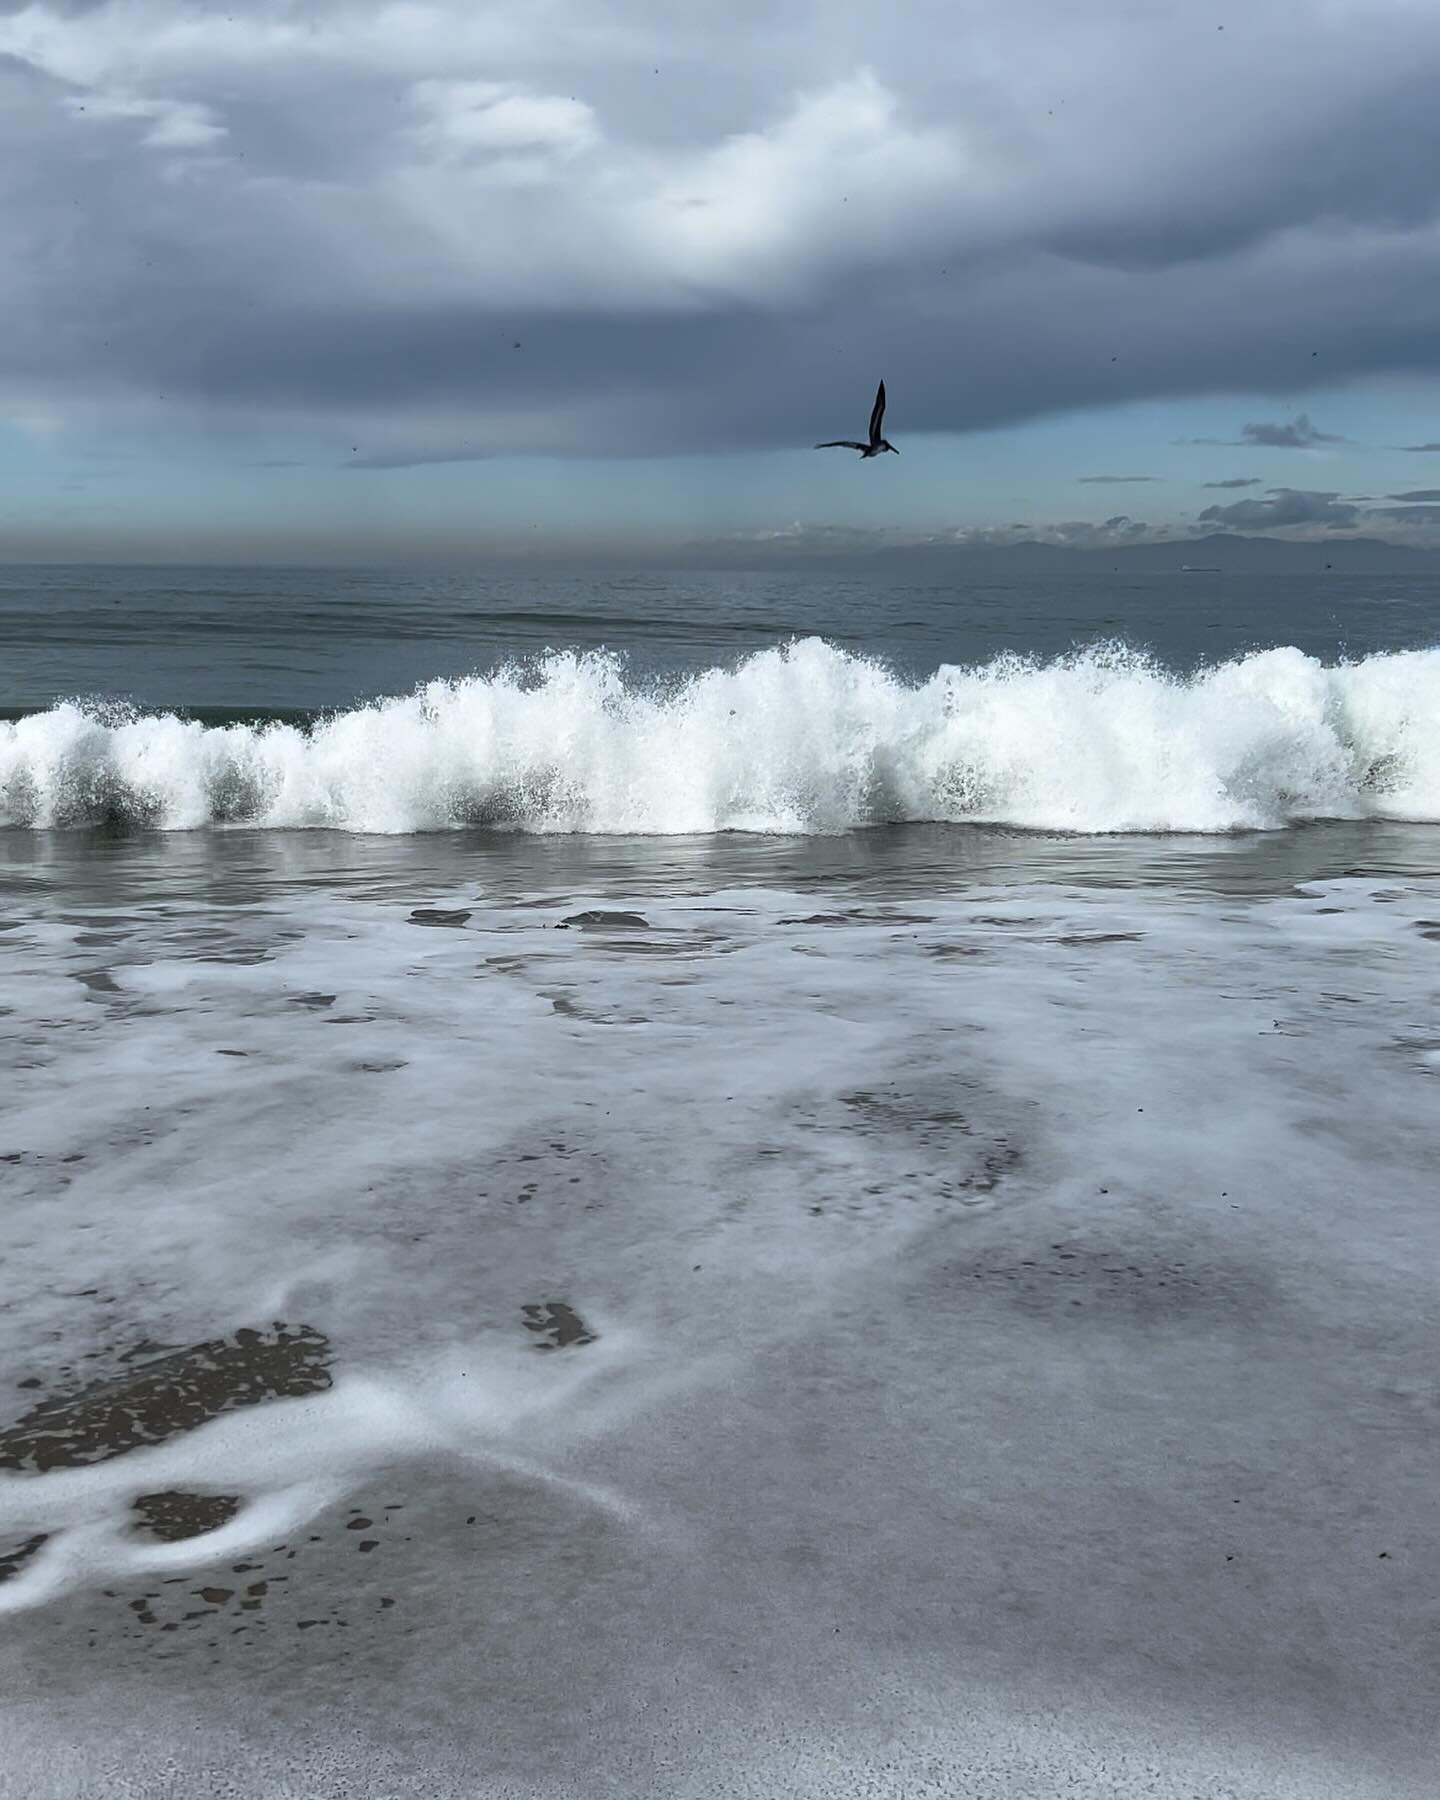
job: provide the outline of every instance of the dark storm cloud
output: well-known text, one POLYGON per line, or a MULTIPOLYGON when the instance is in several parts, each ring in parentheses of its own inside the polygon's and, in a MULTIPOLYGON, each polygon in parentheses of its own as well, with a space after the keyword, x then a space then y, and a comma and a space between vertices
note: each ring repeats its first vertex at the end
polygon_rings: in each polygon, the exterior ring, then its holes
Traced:
POLYGON ((1150 475, 1133 475, 1102 474, 1076 478, 1080 484, 1105 485, 1122 485, 1154 482, 1160 478, 1150 475))
MULTIPOLYGON (((888 7, 671 9, 654 0, 500 0, 481 12, 447 0, 419 9, 319 0, 300 23, 280 0, 197 9, 172 0, 16 9, 0 3, 0 254, 13 274, 0 292, 0 404, 141 427, 164 415, 227 430, 327 432, 341 461, 382 468, 521 452, 633 454, 807 443, 861 427, 878 374, 890 385, 892 435, 980 428, 1101 404, 1250 390, 1303 394, 1309 383, 1440 367, 1440 232, 1432 170, 1440 156, 1440 13, 1390 0, 1337 17, 1317 0, 1253 0, 1242 50, 1178 10, 1027 0, 986 13, 987 72, 932 51, 950 26, 943 0, 900 0, 888 7), (1215 128, 1215 92, 1226 93, 1226 129, 1215 128)), ((1301 414, 1290 423, 1246 425, 1239 443, 1301 449, 1341 441, 1301 414)))
POLYGON ((1269 490, 1264 498, 1240 501, 1225 505, 1210 505, 1198 515, 1200 521, 1238 531, 1261 531, 1300 525, 1318 525, 1340 529, 1352 527, 1360 520, 1360 511, 1354 504, 1341 500, 1338 493, 1280 488, 1269 490))
POLYGON ((1205 488, 1215 490, 1230 490, 1243 489, 1260 485, 1260 478, 1236 478, 1207 482, 1202 484, 1205 488))
POLYGON ((1371 516, 1384 517, 1404 522, 1419 523, 1440 523, 1440 504, 1422 504, 1420 505, 1392 506, 1374 508, 1371 516))

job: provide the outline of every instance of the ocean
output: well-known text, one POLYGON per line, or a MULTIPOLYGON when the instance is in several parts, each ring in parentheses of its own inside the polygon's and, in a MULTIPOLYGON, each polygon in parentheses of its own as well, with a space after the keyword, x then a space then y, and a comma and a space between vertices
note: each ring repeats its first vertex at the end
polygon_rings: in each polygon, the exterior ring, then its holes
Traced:
POLYGON ((875 572, 403 575, 375 571, 7 568, 0 587, 0 1795, 323 1797, 1161 1796, 1168 1800, 1395 1800, 1434 1793, 1440 1449, 1440 580, 1399 577, 1078 576, 888 585, 875 572))

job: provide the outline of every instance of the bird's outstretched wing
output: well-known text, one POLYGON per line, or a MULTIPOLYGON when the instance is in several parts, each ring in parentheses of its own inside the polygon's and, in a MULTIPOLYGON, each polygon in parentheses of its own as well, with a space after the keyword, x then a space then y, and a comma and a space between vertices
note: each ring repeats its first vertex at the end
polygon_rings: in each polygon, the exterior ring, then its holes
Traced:
POLYGON ((886 403, 885 385, 883 379, 879 384, 869 424, 870 440, 873 444, 880 440, 886 403))
POLYGON ((817 448, 836 447, 844 447, 854 449, 862 452, 868 448, 867 444, 852 440, 831 440, 823 443, 819 443, 813 446, 817 448))

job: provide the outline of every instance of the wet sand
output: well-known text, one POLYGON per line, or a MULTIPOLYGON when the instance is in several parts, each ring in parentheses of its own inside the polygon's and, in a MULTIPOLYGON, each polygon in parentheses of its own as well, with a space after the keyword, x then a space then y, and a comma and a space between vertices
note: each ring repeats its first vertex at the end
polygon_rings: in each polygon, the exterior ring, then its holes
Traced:
POLYGON ((1433 1792, 1439 1392, 1435 1380, 1434 892, 1344 881, 1259 903, 1031 891, 921 904, 713 896, 694 906, 646 902, 644 928, 552 928, 590 905, 490 909, 436 931, 359 899, 233 921, 230 944, 192 940, 185 917, 27 938, 34 987, 19 994, 24 1049, 7 1163, 14 1328, 29 1348, 0 1421, 0 1795, 591 1798, 1090 1795, 1096 1800, 1416 1800, 1433 1792), (167 1117, 147 1117, 158 1065, 170 1069, 167 1117))

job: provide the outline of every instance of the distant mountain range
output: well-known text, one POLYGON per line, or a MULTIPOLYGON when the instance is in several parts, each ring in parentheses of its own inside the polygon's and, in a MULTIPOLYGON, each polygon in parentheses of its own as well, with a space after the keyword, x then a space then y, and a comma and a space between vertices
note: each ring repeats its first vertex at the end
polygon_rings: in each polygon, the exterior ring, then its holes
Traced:
POLYGON ((1141 543, 1080 549, 1025 540, 1002 553, 1020 560, 1066 564, 1079 560, 1090 566, 1153 572, 1203 568, 1237 572, 1440 572, 1440 550, 1424 549, 1369 537, 1338 537, 1322 540, 1291 540, 1268 536, 1216 533, 1195 539, 1141 543))
MULTIPOLYGON (((1361 535, 1300 539, 1218 532, 1191 538, 1080 546, 1022 537, 1000 542, 969 542, 959 539, 887 544, 880 536, 841 527, 759 538, 740 536, 681 544, 673 542, 599 546, 539 545, 522 552, 431 547, 426 554, 399 551, 377 557, 321 558, 301 554, 259 559, 259 566, 326 567, 555 567, 582 574, 604 569, 823 569, 840 574, 872 569, 890 578, 946 580, 963 574, 1122 572, 1165 574, 1187 570, 1225 574, 1440 574, 1440 547, 1422 548, 1361 535)), ((252 560, 240 554, 196 559, 118 557, 114 566, 249 567, 252 560)), ((112 566, 106 558, 73 555, 69 558, 41 557, 39 563, 112 566)), ((0 539, 0 567, 27 565, 18 555, 11 564, 0 539)))
POLYGON ((1336 537, 1319 540, 1296 540, 1269 536, 1216 533, 1192 539, 1080 547, 1023 538, 1008 544, 937 543, 832 549, 797 539, 792 549, 777 542, 766 546, 765 561, 823 563, 853 568, 857 563, 882 565, 889 571, 966 567, 1043 572, 1111 569, 1139 573, 1218 571, 1224 573, 1440 573, 1440 550, 1402 545, 1371 537, 1336 537))

